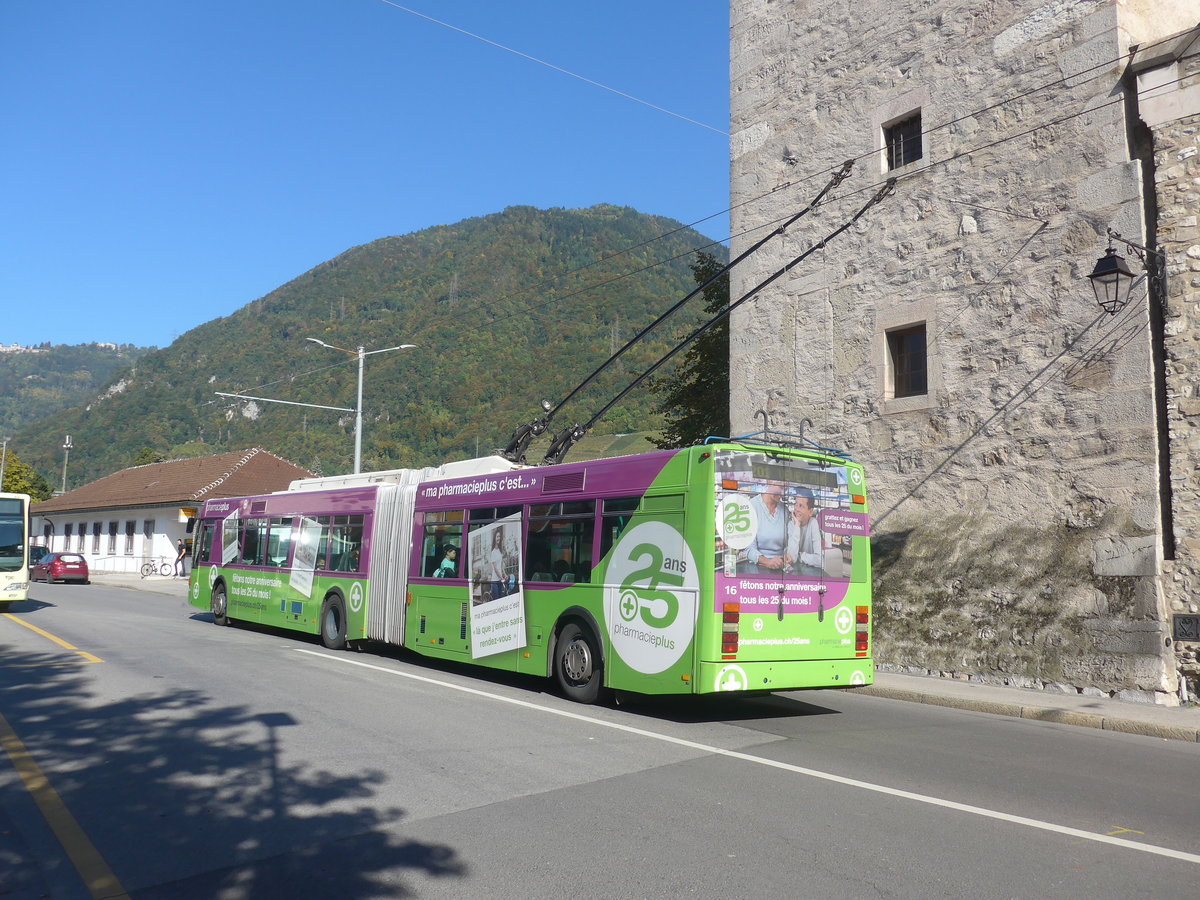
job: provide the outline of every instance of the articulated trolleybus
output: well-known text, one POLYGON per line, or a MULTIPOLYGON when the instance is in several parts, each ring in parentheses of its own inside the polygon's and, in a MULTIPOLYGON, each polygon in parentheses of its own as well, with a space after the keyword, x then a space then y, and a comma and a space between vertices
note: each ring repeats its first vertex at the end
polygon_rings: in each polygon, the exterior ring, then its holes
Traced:
POLYGON ((211 611, 218 626, 240 620, 318 634, 331 650, 364 640, 398 644, 423 655, 555 678, 568 698, 591 703, 605 690, 650 694, 699 694, 856 686, 872 682, 869 536, 863 469, 845 458, 820 452, 738 442, 726 442, 627 457, 534 467, 492 457, 431 468, 302 480, 280 493, 205 503, 189 586, 191 605, 211 611))
POLYGON ((28 568, 28 552, 30 529, 30 498, 28 494, 12 493, 0 493, 0 611, 6 610, 11 602, 27 599, 29 577, 28 568))

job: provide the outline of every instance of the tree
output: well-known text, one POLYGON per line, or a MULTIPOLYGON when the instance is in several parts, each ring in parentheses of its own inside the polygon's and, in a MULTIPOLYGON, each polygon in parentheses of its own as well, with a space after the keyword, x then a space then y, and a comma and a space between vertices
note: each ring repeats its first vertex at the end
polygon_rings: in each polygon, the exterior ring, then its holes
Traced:
POLYGON ((137 454, 132 462, 131 466, 139 466, 163 462, 166 458, 166 454, 149 447, 143 447, 137 454))
POLYGON ((38 502, 50 499, 53 492, 47 481, 30 466, 22 461, 10 450, 6 454, 2 484, 0 490, 5 492, 29 494, 33 501, 38 502))
MULTIPOLYGON (((661 437, 653 441, 659 448, 677 448, 701 443, 709 436, 728 436, 730 428, 729 409, 730 396, 729 377, 729 336, 728 317, 707 328, 686 350, 682 362, 672 374, 653 379, 649 389, 660 397, 655 409, 664 415, 666 424, 661 437)), ((725 309, 729 302, 729 280, 726 272, 703 289, 704 310, 710 318, 725 309)), ((711 255, 700 250, 691 266, 696 284, 704 284, 720 272, 724 265, 711 255)))

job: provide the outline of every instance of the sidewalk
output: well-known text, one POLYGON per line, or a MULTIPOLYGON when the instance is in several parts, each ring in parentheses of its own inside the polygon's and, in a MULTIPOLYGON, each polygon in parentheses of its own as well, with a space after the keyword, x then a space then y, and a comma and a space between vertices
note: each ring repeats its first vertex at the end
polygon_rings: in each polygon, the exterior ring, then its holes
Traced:
MULTIPOLYGON (((934 677, 878 672, 873 685, 855 690, 876 697, 949 707, 973 711, 1191 742, 1200 742, 1200 706, 1171 708, 1088 696, 1065 694, 934 677)), ((91 578, 96 583, 187 598, 188 584, 186 578, 97 573, 91 578)))
POLYGON ((90 579, 93 583, 108 586, 121 587, 186 598, 188 591, 188 579, 184 577, 153 575, 143 578, 137 574, 91 573, 90 579))
POLYGON ((874 685, 856 690, 877 697, 923 703, 994 714, 1191 742, 1200 742, 1200 706, 1182 707, 1166 707, 1087 696, 991 685, 936 677, 877 672, 874 685))

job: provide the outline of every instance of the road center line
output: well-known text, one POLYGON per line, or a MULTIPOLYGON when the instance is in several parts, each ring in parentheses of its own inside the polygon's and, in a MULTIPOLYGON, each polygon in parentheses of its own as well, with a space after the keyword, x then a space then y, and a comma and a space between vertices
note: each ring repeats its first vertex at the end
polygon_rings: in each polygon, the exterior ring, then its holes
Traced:
POLYGON ((90 663, 102 663, 103 660, 89 653, 80 650, 68 642, 53 635, 36 626, 31 624, 12 614, 4 613, 4 617, 31 630, 63 648, 75 652, 90 663))
POLYGON ((34 761, 26 748, 4 717, 0 714, 0 744, 47 823, 74 866, 92 898, 111 900, 128 897, 117 878, 68 809, 60 796, 34 761))
POLYGON ((620 723, 606 721, 568 710, 556 709, 539 704, 380 665, 297 647, 298 652, 336 662, 365 668, 537 711, 712 754, 740 760, 834 783, 982 817, 1200 865, 1200 855, 1079 829, 863 781, 749 754, 659 733, 620 723))

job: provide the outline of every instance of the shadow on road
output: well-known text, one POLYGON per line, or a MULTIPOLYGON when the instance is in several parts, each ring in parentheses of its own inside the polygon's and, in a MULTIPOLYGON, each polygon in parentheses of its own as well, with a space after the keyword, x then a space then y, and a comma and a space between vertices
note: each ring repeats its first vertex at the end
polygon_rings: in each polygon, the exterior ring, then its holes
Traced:
MULTIPOLYGON (((260 713, 197 689, 144 693, 111 700, 97 698, 81 663, 65 663, 62 654, 26 652, 0 642, 0 712, 132 898, 185 898, 404 897, 414 894, 397 875, 407 869, 431 877, 463 877, 467 869, 452 846, 407 841, 393 834, 404 809, 378 809, 367 803, 386 776, 381 770, 366 770, 350 775, 311 765, 281 764, 280 736, 296 723, 289 712, 260 713)), ((31 807, 18 780, 6 777, 0 784, 2 808, 31 807)), ((14 835, 0 836, 0 858, 22 852, 14 835)), ((0 871, 0 896, 17 886, 0 871)), ((37 608, 33 603, 13 604, 13 615, 37 608)), ((0 753, 0 766, 8 767, 9 759, 0 753)))

